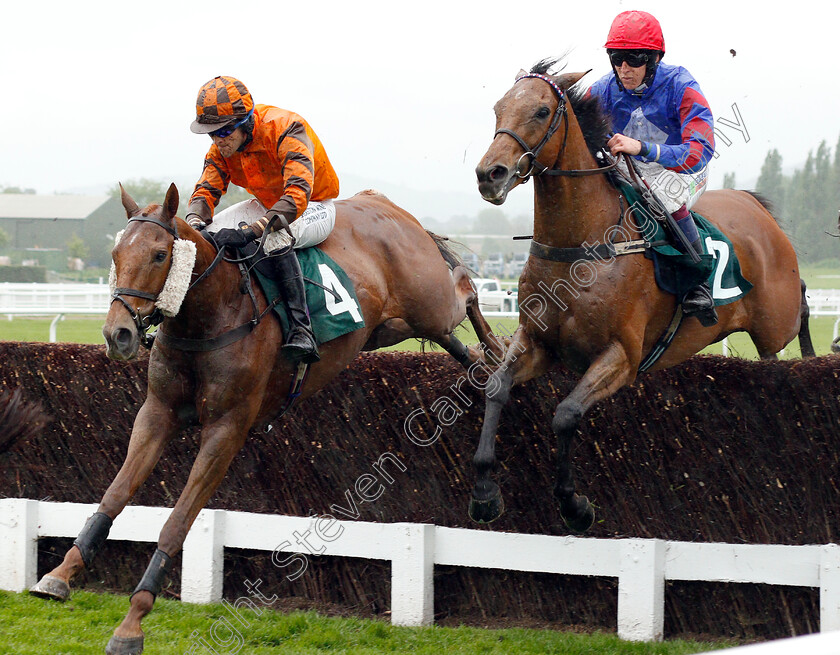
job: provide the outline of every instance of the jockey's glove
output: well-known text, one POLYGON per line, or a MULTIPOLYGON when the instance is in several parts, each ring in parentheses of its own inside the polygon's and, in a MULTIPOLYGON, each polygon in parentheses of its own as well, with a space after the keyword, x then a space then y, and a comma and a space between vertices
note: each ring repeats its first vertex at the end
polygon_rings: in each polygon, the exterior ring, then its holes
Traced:
POLYGON ((224 228, 219 230, 214 236, 215 243, 219 249, 226 247, 231 247, 240 248, 257 239, 258 235, 249 227, 243 227, 234 229, 230 228, 224 228))

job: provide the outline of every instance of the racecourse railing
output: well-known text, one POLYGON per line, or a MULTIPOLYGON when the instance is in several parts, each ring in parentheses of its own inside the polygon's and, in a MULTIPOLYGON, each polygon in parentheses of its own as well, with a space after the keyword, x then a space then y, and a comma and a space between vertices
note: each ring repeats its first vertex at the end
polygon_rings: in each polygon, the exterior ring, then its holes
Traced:
MULTIPOLYGON (((820 588, 820 631, 840 630, 840 545, 764 545, 674 542, 655 539, 606 539, 520 534, 443 527, 423 524, 340 521, 330 516, 297 517, 202 509, 185 542, 182 556, 181 597, 183 602, 206 603, 221 601, 225 547, 272 552, 272 563, 291 579, 305 575, 310 556, 337 556, 391 561, 391 616, 393 624, 413 626, 432 624, 434 615, 433 566, 440 565, 618 578, 618 636, 633 641, 659 641, 663 636, 665 583, 669 580, 749 583, 820 588)), ((37 540, 42 537, 76 537, 86 520, 98 507, 92 504, 59 503, 9 498, 0 500, 0 589, 21 592, 37 581, 37 540)), ((154 543, 172 509, 130 506, 114 522, 109 539, 154 543)), ((255 599, 243 598, 241 602, 253 604, 255 599)))
MULTIPOLYGON (((53 284, 31 283, 0 283, 0 315, 6 315, 10 320, 14 315, 41 316, 55 316, 50 326, 49 341, 56 342, 56 325, 67 315, 103 315, 107 313, 111 299, 108 284, 53 284)), ((828 316, 836 318, 833 328, 833 340, 837 340, 840 330, 840 289, 815 289, 808 291, 807 295, 811 316, 816 317, 828 316)), ((515 317, 519 316, 518 293, 516 289, 479 293, 479 306, 486 317, 515 317)), ((724 341, 723 353, 728 355, 728 347, 724 341)))
POLYGON ((57 339, 56 329, 58 322, 68 315, 103 315, 107 313, 110 305, 110 290, 108 284, 55 284, 33 283, 0 283, 0 315, 5 315, 11 320, 13 316, 53 316, 49 331, 49 342, 55 343, 57 339))

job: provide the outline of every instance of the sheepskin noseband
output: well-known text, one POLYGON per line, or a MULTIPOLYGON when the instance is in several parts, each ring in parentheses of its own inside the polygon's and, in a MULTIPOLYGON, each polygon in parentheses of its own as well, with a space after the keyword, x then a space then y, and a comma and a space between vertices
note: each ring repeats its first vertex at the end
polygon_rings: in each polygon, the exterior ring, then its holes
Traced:
MULTIPOLYGON (((176 238, 173 245, 171 267, 163 287, 155 302, 155 306, 167 317, 173 317, 177 315, 188 290, 196 258, 197 249, 193 242, 185 239, 176 238)), ((109 284, 112 297, 116 288, 116 275, 115 266, 112 260, 109 276, 109 284)), ((120 242, 124 229, 115 236, 115 245, 120 242)))

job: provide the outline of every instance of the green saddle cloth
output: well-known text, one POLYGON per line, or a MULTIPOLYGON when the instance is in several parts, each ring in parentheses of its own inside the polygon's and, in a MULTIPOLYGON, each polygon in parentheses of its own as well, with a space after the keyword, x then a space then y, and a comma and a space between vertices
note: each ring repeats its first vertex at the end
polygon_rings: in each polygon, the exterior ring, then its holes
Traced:
MULTIPOLYGON (((693 262, 692 258, 671 245, 661 245, 653 247, 649 256, 653 258, 657 286, 681 300, 688 291, 704 282, 708 282, 716 306, 728 304, 742 298, 754 286, 743 277, 733 246, 724 233, 703 216, 691 211, 704 247, 704 254, 700 255, 700 262, 693 262)), ((630 205, 634 207, 637 223, 641 223, 642 234, 649 241, 672 241, 663 224, 653 219, 639 193, 628 185, 622 185, 621 190, 630 205)))
MULTIPOLYGON (((319 345, 365 326, 353 284, 343 269, 331 258, 316 246, 296 251, 305 281, 306 298, 313 330, 316 340, 319 345)), ((279 289, 276 282, 255 269, 260 284, 270 303, 279 297, 279 289)), ((284 334, 288 334, 289 323, 284 304, 279 301, 273 309, 280 319, 284 334)))

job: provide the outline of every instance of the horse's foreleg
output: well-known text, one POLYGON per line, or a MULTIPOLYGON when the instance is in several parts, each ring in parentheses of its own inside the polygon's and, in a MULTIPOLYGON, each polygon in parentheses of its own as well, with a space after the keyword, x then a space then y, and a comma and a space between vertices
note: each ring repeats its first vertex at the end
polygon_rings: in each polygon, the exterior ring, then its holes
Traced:
POLYGON ((30 591, 33 595, 64 601, 69 597, 71 580, 84 569, 90 567, 94 558, 107 538, 112 522, 132 498, 141 484, 147 479, 159 459, 166 444, 177 429, 178 422, 173 412, 156 400, 153 396, 149 397, 139 411, 132 430, 126 458, 120 470, 104 495, 97 512, 89 518, 74 544, 67 552, 61 564, 43 577, 30 591))
POLYGON ((570 458, 572 441, 581 419, 593 404, 610 396, 623 386, 631 381, 634 374, 631 368, 624 348, 618 343, 612 343, 591 365, 574 389, 557 407, 552 423, 552 429, 557 438, 558 446, 558 456, 557 477, 554 494, 560 503, 561 515, 568 527, 576 532, 584 532, 594 523, 594 509, 586 496, 581 496, 576 493, 570 458))
POLYGON ((469 515, 472 520, 482 523, 492 522, 502 514, 504 506, 499 487, 489 476, 496 464, 495 449, 496 434, 502 409, 509 400, 510 391, 514 385, 542 374, 547 370, 550 361, 541 347, 536 347, 520 327, 516 332, 502 364, 489 376, 485 389, 486 404, 485 413, 479 444, 473 460, 477 476, 469 508, 469 515))
POLYGON ((167 577, 171 560, 181 549, 189 529, 200 511, 204 507, 223 479, 232 461, 242 447, 247 436, 247 428, 253 421, 257 411, 255 406, 251 411, 231 412, 221 419, 203 430, 201 446, 184 489, 160 534, 157 548, 143 577, 131 597, 130 609, 124 620, 115 630, 106 652, 116 654, 141 653, 144 635, 141 626, 142 619, 152 610, 155 599, 167 577))

